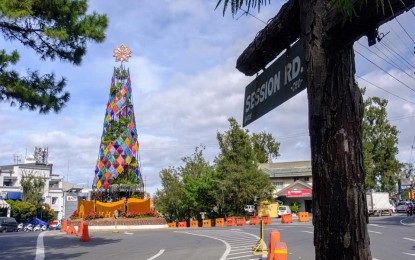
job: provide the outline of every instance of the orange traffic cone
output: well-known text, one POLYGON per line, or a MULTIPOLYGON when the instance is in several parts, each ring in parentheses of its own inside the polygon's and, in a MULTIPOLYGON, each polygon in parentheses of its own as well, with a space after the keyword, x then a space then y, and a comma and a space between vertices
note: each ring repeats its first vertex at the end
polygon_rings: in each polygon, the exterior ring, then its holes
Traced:
POLYGON ((67 219, 63 220, 61 228, 61 232, 67 232, 67 220, 65 220, 67 219))
POLYGON ((75 227, 73 222, 71 222, 69 228, 67 230, 67 234, 76 234, 76 232, 75 227))
POLYGON ((82 237, 83 233, 83 226, 84 222, 85 221, 81 220, 78 226, 78 233, 76 235, 80 237, 82 237))
POLYGON ((90 241, 89 233, 88 232, 88 224, 84 223, 83 224, 83 229, 82 227, 83 231, 82 236, 80 240, 82 242, 86 242, 90 241))

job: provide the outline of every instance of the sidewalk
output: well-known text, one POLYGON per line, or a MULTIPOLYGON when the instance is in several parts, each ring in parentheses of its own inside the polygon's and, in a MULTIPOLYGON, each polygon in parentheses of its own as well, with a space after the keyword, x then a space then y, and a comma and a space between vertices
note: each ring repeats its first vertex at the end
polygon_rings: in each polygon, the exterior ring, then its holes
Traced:
POLYGON ((401 220, 400 222, 402 225, 415 226, 415 216, 408 216, 410 217, 406 217, 406 218, 401 220))

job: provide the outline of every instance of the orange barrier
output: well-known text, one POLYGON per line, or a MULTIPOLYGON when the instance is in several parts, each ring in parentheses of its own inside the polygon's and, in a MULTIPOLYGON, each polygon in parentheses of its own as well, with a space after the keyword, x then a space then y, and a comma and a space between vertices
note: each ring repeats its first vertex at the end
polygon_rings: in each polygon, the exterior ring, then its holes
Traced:
POLYGON ((76 230, 73 222, 71 222, 69 227, 68 228, 66 233, 69 234, 76 234, 76 230))
POLYGON ((88 229, 88 224, 84 223, 83 224, 83 232, 82 236, 80 240, 82 242, 86 242, 90 241, 90 239, 88 229))
POLYGON ((209 219, 205 220, 203 220, 202 228, 203 227, 211 227, 211 220, 209 219))
POLYGON ((268 253, 267 260, 271 260, 275 259, 274 251, 275 247, 275 244, 278 242, 280 242, 280 232, 277 230, 271 230, 270 233, 269 246, 268 244, 269 249, 268 253))
POLYGON ((224 218, 217 218, 215 221, 215 226, 218 227, 224 227, 224 218))
POLYGON ((251 215, 249 224, 251 225, 255 225, 259 224, 259 217, 257 216, 252 216, 251 215))
POLYGON ((61 232, 66 232, 67 230, 67 220, 66 219, 62 221, 61 232))
POLYGON ((264 224, 272 224, 272 222, 270 216, 262 216, 262 220, 264 224))
POLYGON ((274 244, 274 260, 288 260, 288 251, 287 246, 285 242, 277 242, 275 243, 274 244))
POLYGON ((171 228, 176 228, 176 223, 174 222, 170 223, 168 223, 168 227, 171 228))
POLYGON ((281 217, 281 223, 293 223, 292 214, 283 214, 281 217))
POLYGON ((246 221, 245 217, 238 217, 237 220, 237 226, 242 226, 246 225, 246 221))
POLYGON ((198 221, 196 220, 194 221, 190 221, 190 227, 195 228, 199 227, 198 226, 198 221))
POLYGON ((178 222, 178 228, 186 228, 187 227, 187 223, 184 221, 182 222, 178 222))
POLYGON ((78 226, 78 233, 76 235, 80 237, 82 237, 83 233, 83 225, 84 221, 82 220, 81 220, 78 226))
POLYGON ((307 212, 299 212, 298 215, 298 221, 301 222, 307 222, 311 221, 309 219, 309 213, 307 212))
POLYGON ((227 226, 236 226, 235 219, 234 217, 228 217, 226 221, 227 221, 227 226))

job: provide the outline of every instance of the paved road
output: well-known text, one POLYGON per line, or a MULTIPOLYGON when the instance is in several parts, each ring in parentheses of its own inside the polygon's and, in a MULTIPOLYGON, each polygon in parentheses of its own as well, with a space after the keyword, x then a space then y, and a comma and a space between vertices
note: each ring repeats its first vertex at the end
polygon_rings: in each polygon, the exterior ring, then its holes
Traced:
MULTIPOLYGON (((149 230, 131 231, 115 233, 108 231, 90 231, 91 242, 80 242, 79 237, 62 233, 58 231, 49 231, 41 233, 43 237, 38 237, 39 233, 12 233, 0 234, 0 259, 100 259, 114 259, 118 260, 129 259, 159 260, 184 259, 216 260, 233 259, 239 260, 252 259, 260 259, 260 257, 252 255, 251 248, 259 241, 260 226, 244 226, 239 227, 149 230), (39 241, 44 242, 39 247, 39 241)), ((371 249, 373 258, 378 260, 401 259, 415 259, 415 217, 407 218, 401 214, 390 217, 371 217, 368 228, 371 241, 371 249)), ((268 245, 269 230, 278 229, 281 233, 281 240, 288 244, 289 259, 314 260, 313 235, 313 226, 309 223, 282 224, 274 220, 274 224, 265 226, 265 241, 268 245)))

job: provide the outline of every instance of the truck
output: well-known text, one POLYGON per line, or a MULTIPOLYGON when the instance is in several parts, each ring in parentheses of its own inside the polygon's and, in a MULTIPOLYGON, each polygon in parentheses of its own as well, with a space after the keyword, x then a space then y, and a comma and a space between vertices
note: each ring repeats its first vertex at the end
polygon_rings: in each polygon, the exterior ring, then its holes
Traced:
POLYGON ((367 205, 369 216, 373 215, 376 216, 380 216, 384 214, 390 215, 390 217, 395 210, 395 208, 392 203, 389 196, 389 193, 385 192, 367 192, 366 195, 367 205))

